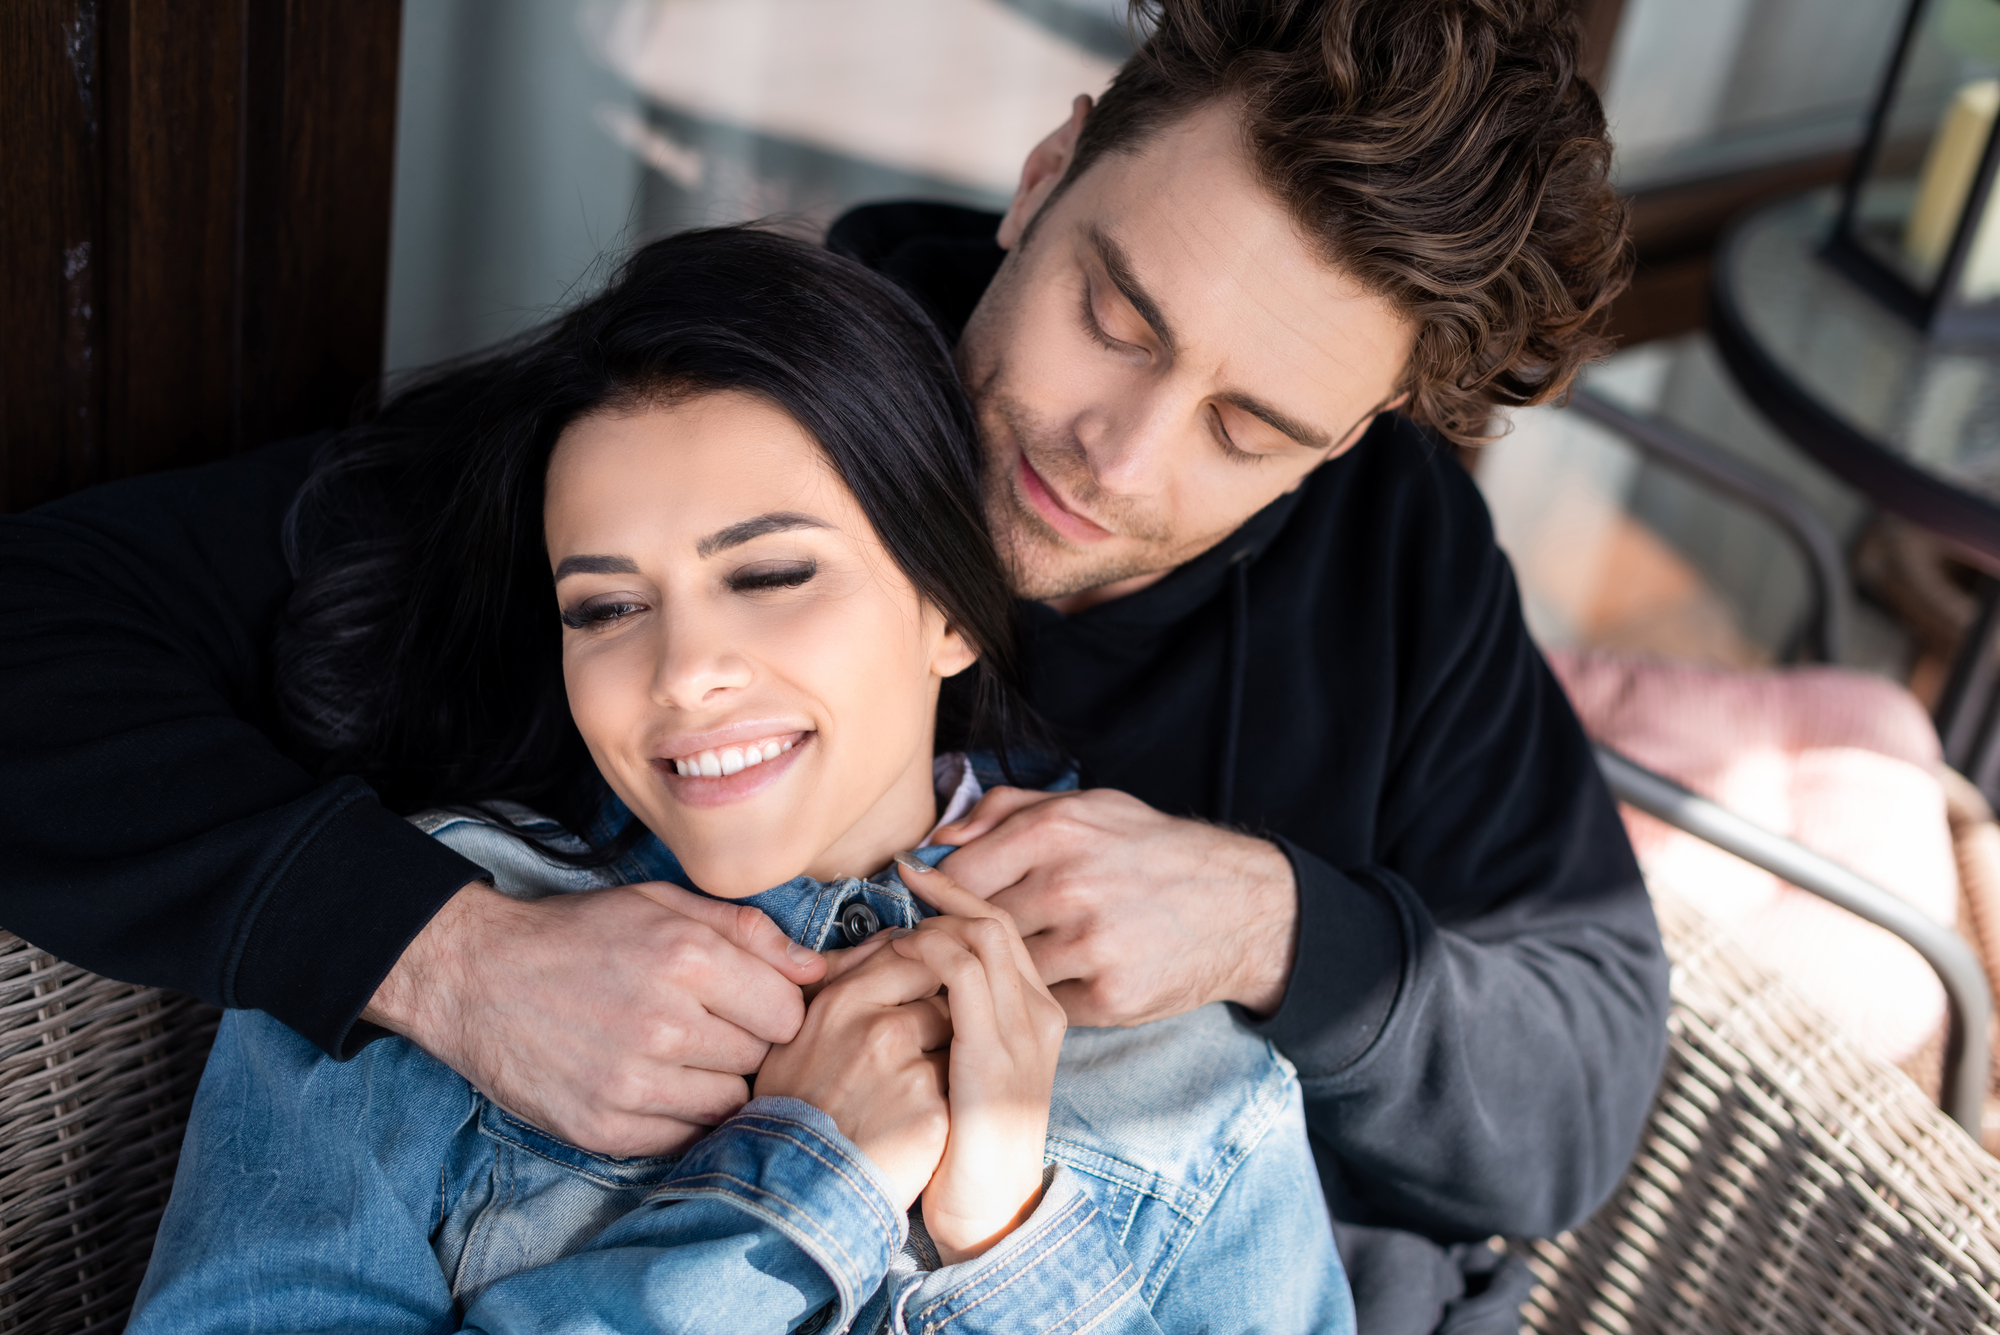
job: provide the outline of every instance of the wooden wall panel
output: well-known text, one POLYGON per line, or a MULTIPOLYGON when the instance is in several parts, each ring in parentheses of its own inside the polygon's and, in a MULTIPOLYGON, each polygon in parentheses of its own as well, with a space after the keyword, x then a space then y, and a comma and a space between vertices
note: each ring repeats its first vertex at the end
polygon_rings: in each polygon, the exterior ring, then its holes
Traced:
POLYGON ((0 282, 0 509, 19 509, 100 480, 207 460, 344 419, 379 371, 387 275, 400 0, 7 0, 0 20, 0 282))

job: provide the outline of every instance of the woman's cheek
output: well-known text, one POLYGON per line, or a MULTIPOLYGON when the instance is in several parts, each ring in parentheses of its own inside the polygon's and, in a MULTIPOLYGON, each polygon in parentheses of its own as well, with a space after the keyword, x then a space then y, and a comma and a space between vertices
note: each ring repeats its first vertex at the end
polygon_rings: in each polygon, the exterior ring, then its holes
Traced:
POLYGON ((643 740, 646 705, 643 676, 624 660, 631 655, 604 652, 609 646, 586 644, 567 649, 564 658, 565 686, 573 720, 600 767, 628 765, 630 758, 624 754, 643 740))

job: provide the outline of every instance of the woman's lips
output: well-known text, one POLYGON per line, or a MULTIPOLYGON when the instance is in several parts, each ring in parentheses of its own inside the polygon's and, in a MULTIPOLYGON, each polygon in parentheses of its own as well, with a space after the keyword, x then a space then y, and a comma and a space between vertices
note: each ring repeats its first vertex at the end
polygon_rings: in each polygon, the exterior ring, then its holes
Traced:
POLYGON ((1018 454, 1017 476, 1022 492, 1043 518, 1065 537, 1075 542, 1089 544, 1111 537, 1110 531, 1068 509, 1034 469, 1023 452, 1018 454))
POLYGON ((716 807, 743 800, 772 785, 795 764, 798 758, 817 735, 811 731, 783 734, 701 750, 691 755, 655 758, 651 763, 672 795, 690 807, 716 807), (748 753, 753 745, 759 749, 760 760, 748 762, 748 753), (760 758, 775 745, 776 751, 767 758, 760 758))

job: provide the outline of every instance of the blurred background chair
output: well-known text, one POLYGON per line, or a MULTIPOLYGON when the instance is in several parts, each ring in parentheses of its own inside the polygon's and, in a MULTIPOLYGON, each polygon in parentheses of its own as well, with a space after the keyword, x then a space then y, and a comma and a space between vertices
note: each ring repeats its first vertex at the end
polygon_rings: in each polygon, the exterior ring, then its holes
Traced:
MULTIPOLYGON (((1671 421, 1584 390, 1564 409, 1528 419, 1522 441, 1505 440, 1476 464, 1520 571, 1529 614, 1588 733, 1620 754, 1853 871, 1979 948, 1988 977, 2000 975, 1984 893, 2000 876, 1991 813, 1977 793, 1943 766, 1937 734, 1919 700, 1886 672, 1824 665, 1852 648, 1857 621, 1882 645, 1897 645, 1897 626, 1877 608, 1855 608, 1842 547, 1815 510, 1782 480, 1671 421), (1732 523, 1747 533, 1733 575, 1765 580, 1780 557, 1792 562, 1784 628, 1765 628, 1763 645, 1742 631, 1741 594, 1734 606, 1641 519, 1647 468, 1683 492, 1668 515, 1707 512, 1708 532, 1732 523), (1775 667, 1779 655, 1815 666, 1775 667)), ((1625 817, 1650 884, 1697 907, 1819 1009, 1867 1055, 1903 1067, 1936 1097, 1952 1095, 1944 1074, 1950 1009, 1934 969, 1904 939, 1628 805, 1625 817)), ((1971 1121, 2000 1143, 2000 1100, 1971 1121)))
POLYGON ((0 1330, 69 1335, 122 1330, 147 1263, 154 1234, 170 1193, 186 1120, 220 1013, 183 996, 106 980, 55 958, 0 930, 0 1330))

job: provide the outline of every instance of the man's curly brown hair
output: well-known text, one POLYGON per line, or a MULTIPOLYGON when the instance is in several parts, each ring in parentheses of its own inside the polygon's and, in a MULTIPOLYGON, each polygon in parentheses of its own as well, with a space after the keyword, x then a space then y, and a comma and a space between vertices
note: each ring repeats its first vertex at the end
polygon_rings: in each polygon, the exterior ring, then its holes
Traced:
POLYGON ((1135 28, 1151 33, 1089 113, 1058 193, 1105 153, 1136 151, 1153 133, 1217 98, 1239 100, 1256 169, 1324 257, 1385 298, 1419 329, 1401 388, 1411 394, 1406 413, 1459 445, 1489 440, 1494 408, 1542 403, 1564 393, 1582 365, 1609 352, 1602 316, 1631 273, 1625 206, 1608 182, 1611 148, 1599 98, 1578 72, 1578 34, 1564 0, 1131 0, 1135 28))

